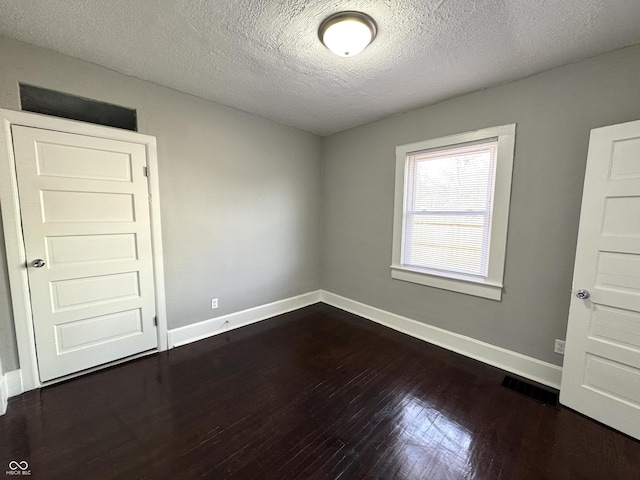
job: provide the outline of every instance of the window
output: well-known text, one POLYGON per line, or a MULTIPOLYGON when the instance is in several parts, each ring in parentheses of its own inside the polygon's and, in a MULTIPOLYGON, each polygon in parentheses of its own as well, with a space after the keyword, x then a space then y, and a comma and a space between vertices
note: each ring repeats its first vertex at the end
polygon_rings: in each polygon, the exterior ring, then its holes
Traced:
POLYGON ((396 189, 394 223, 393 256, 391 270, 393 278, 501 301, 515 136, 515 124, 511 124, 396 147, 396 189))

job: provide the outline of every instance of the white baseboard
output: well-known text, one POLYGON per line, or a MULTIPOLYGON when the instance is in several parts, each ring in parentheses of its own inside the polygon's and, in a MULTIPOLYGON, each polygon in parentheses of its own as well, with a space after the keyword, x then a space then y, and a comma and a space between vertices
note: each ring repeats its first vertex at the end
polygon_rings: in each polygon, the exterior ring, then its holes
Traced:
POLYGON ((24 392, 22 378, 21 370, 20 369, 7 372, 4 375, 7 384, 8 398, 10 398, 21 394, 24 392))
MULTIPOLYGON (((172 348, 206 338, 320 302, 328 304, 422 340, 554 388, 559 389, 562 369, 558 366, 462 335, 429 325, 346 298, 326 291, 319 290, 305 294, 223 316, 168 331, 168 347, 172 348)), ((13 370, 0 375, 0 416, 6 412, 8 398, 24 393, 21 370, 13 370)))
POLYGON ((559 390, 562 370, 559 366, 465 336, 395 314, 322 290, 321 301, 330 305, 365 318, 411 336, 496 367, 559 390))
POLYGON ((8 395, 5 376, 0 374, 0 415, 4 415, 6 413, 7 407, 8 395))
POLYGON ((24 391, 23 388, 21 371, 19 369, 7 372, 3 375, 0 375, 0 415, 4 415, 6 412, 8 399, 14 396, 20 395, 24 391))
POLYGON ((234 313, 174 329, 168 330, 168 348, 176 347, 216 335, 232 329, 238 328, 307 306, 320 302, 321 296, 321 290, 263 305, 234 313))

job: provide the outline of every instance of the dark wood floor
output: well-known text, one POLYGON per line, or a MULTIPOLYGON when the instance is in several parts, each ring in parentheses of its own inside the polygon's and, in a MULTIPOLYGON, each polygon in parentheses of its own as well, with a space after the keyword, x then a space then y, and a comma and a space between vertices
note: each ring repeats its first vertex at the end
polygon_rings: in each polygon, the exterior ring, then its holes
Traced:
POLYGON ((545 406, 500 386, 504 372, 411 338, 320 303, 249 327, 9 399, 8 413, 0 419, 0 461, 5 467, 12 461, 28 461, 32 478, 55 479, 292 479, 565 479, 640 479, 640 444, 569 410, 545 406))

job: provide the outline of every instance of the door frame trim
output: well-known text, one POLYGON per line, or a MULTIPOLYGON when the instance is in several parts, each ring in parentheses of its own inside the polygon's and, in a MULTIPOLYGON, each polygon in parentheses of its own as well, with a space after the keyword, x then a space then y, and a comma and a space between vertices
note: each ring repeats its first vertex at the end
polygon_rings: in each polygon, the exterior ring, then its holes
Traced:
POLYGON ((158 351, 167 350, 167 324, 160 212, 156 138, 145 134, 48 116, 4 109, 0 109, 0 121, 2 125, 0 132, 0 208, 2 216, 10 291, 20 366, 24 392, 43 386, 39 376, 26 264, 27 264, 22 228, 11 126, 17 125, 129 142, 144 145, 147 152, 152 251, 154 271, 155 303, 158 327, 158 351))

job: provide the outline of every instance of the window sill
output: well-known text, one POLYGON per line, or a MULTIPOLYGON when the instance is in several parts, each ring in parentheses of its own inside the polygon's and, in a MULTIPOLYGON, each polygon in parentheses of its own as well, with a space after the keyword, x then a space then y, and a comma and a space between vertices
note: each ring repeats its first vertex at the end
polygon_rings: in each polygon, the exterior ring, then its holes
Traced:
POLYGON ((494 300, 501 301, 503 285, 489 282, 446 277, 431 274, 396 265, 391 265, 391 277, 400 280, 410 282, 465 294, 494 300))

